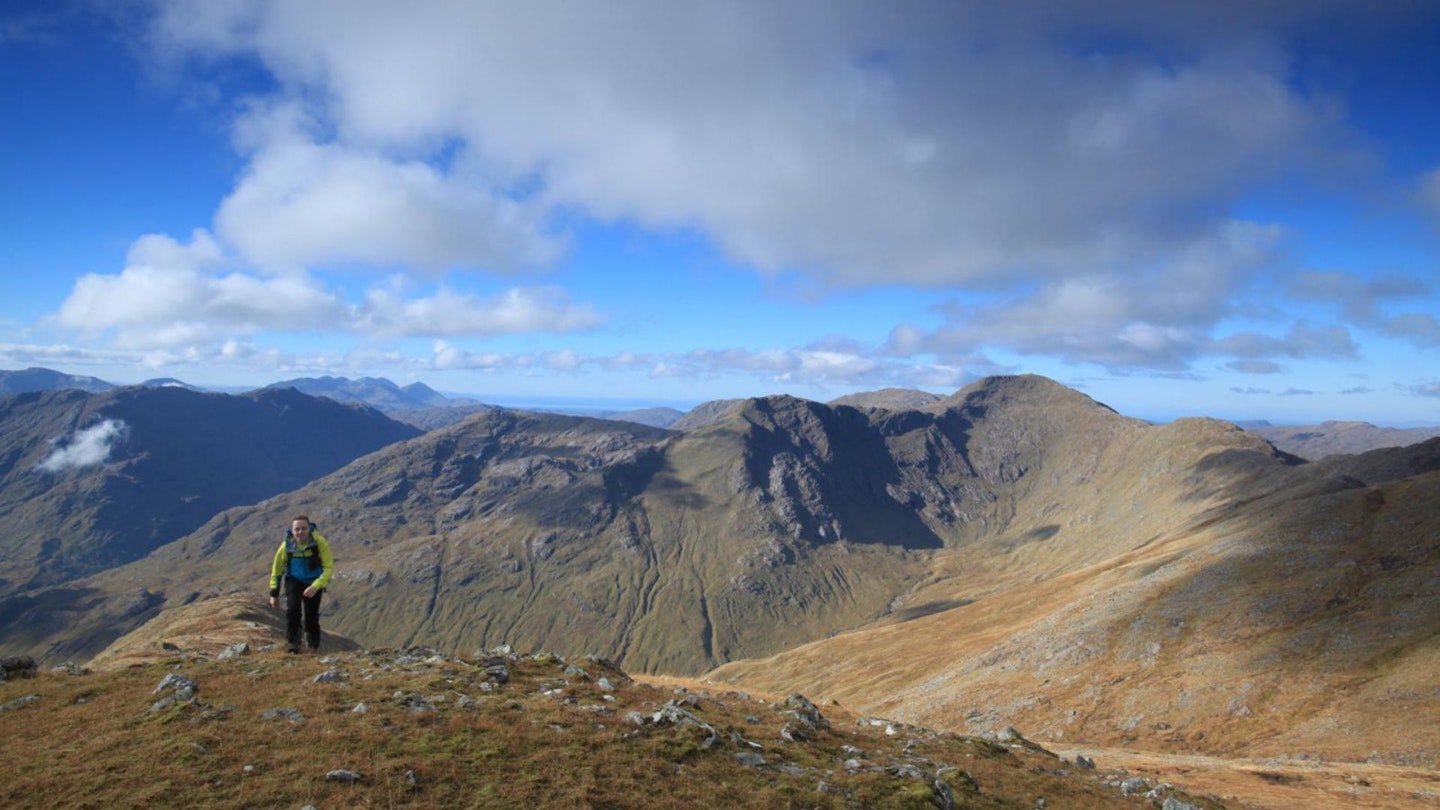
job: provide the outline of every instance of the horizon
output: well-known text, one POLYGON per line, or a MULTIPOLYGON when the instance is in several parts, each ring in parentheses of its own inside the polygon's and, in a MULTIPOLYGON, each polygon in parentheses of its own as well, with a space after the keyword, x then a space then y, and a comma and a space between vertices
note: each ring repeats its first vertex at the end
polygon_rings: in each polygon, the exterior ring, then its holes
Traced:
POLYGON ((454 0, 359 8, 342 2, 20 1, 0 12, 1 117, 8 122, 0 162, 8 253, 0 261, 0 367, 45 368, 117 382, 172 377, 206 388, 317 376, 379 377, 497 401, 606 400, 697 402, 785 394, 822 402, 858 392, 900 387, 945 396, 986 375, 1037 373, 1129 415, 1157 422, 1190 416, 1301 425, 1344 420, 1399 427, 1440 425, 1440 106, 1440 5, 1432 2, 1269 4, 1225 2, 1198 8, 1126 2, 1031 8, 974 2, 845 3, 815 9, 741 0, 725 4, 563 3, 491 8, 454 0))
MULTIPOLYGON (((604 414, 667 407, 685 414, 703 404, 721 399, 763 398, 783 394, 756 394, 749 397, 731 397, 701 400, 653 399, 618 396, 550 396, 542 395, 522 396, 443 390, 425 385, 448 399, 467 399, 490 405, 519 410, 552 411, 575 415, 604 414)), ((1251 426, 1294 427, 1315 426, 1327 423, 1367 423, 1379 428, 1410 429, 1440 427, 1440 422, 1382 423, 1339 416, 1308 421, 1291 421, 1260 418, 1231 418, 1203 413, 1190 413, 1162 416, 1128 412, 1102 400, 1096 399, 1100 404, 1113 408, 1121 415, 1139 419, 1158 425, 1189 417, 1209 417, 1231 422, 1242 427, 1251 426)), ((212 393, 239 394, 300 379, 319 379, 299 377, 273 381, 258 385, 198 385, 177 378, 178 382, 212 393)), ((150 378, 128 382, 95 378, 118 387, 141 385, 158 378, 150 378)), ((826 403, 843 396, 868 392, 856 390, 817 402, 826 403)), ((405 385, 384 377, 378 379, 401 387, 405 385)), ((342 380, 355 381, 360 378, 339 376, 342 380)), ((25 370, 59 371, 33 367, 25 370)), ((0 373, 20 371, 0 368, 0 373)), ((946 396, 957 392, 953 391, 936 396, 946 396)))

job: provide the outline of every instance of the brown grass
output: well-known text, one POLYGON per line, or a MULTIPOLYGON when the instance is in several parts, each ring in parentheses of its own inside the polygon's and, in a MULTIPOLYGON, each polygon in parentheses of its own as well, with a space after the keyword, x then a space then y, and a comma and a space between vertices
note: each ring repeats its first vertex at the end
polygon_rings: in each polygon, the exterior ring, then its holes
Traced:
MULTIPOLYGON (((713 694, 637 682, 599 661, 564 662, 547 655, 508 659, 512 680, 494 688, 480 662, 379 651, 316 657, 263 652, 221 662, 204 657, 83 674, 50 673, 0 684, 0 758, 8 770, 0 785, 0 803, 7 807, 96 808, 147 806, 428 808, 433 807, 732 808, 921 808, 942 806, 933 784, 937 774, 953 789, 957 808, 1030 808, 1041 795, 1055 808, 1151 807, 1140 797, 1121 797, 1116 774, 1081 771, 1034 745, 998 743, 908 727, 890 734, 833 706, 822 710, 832 729, 815 731, 809 741, 785 741, 780 730, 793 719, 781 705, 732 692, 713 694), (195 700, 152 711, 159 683, 172 672, 198 682, 195 700), (683 707, 710 727, 627 722, 630 711, 651 716, 668 701, 684 699, 683 707), (339 768, 359 773, 355 784, 327 781, 326 774, 339 768), (274 709, 295 709, 304 720, 262 719, 274 709), (735 755, 752 751, 764 757, 764 765, 743 765, 735 755), (314 681, 327 669, 345 673, 335 684, 314 681), (433 711, 411 710, 420 698, 435 706, 433 711), (614 692, 596 685, 602 675, 614 683, 614 692)), ((1223 805, 1190 797, 1200 807, 1223 805)))

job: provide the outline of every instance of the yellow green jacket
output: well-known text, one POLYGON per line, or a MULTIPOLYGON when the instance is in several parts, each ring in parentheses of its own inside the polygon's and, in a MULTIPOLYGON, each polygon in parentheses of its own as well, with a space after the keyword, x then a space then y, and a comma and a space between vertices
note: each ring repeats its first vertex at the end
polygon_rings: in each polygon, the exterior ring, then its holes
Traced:
POLYGON ((334 568, 333 558, 329 542, 324 536, 317 531, 312 530, 310 536, 314 542, 310 545, 296 548, 292 545, 296 542, 290 535, 280 544, 273 561, 269 587, 272 594, 278 593, 282 577, 287 574, 287 559, 290 566, 289 574, 298 581, 306 582, 317 588, 325 588, 331 579, 334 568), (317 576, 311 565, 311 557, 319 556, 321 568, 317 576))

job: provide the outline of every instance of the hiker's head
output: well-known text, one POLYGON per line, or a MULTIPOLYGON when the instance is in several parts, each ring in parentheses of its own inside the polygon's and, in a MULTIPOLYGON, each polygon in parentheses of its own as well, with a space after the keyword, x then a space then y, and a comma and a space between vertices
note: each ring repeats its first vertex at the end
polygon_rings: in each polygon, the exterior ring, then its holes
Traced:
POLYGON ((297 537, 305 537, 309 535, 312 525, 308 517, 304 515, 300 515, 293 518, 291 528, 292 534, 297 537))

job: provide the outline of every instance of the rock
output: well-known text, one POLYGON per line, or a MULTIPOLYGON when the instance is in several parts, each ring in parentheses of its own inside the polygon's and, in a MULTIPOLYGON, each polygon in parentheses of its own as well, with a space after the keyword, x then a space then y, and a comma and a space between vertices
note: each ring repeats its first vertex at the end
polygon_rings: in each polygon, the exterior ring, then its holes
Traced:
POLYGON ((355 783, 361 781, 361 775, 353 771, 342 769, 328 771, 325 777, 326 781, 345 783, 355 783))
POLYGON ((1075 759, 1075 764, 1077 768, 1084 770, 1094 770, 1096 767, 1094 760, 1082 755, 1077 755, 1075 759))
POLYGON ((503 660, 488 660, 480 664, 485 670, 490 679, 499 685, 503 685, 509 682, 510 676, 510 672, 508 667, 503 660))
POLYGON ((11 711, 36 702, 40 699, 38 695, 33 694, 12 700, 0 705, 0 712, 11 711))
POLYGON ((765 766, 766 760, 764 756, 753 751, 741 751, 733 755, 736 761, 743 765, 754 767, 765 766))
POLYGON ((33 657, 27 656, 10 656, 0 659, 0 681, 4 681, 19 678, 34 678, 37 673, 37 665, 33 657))
MULTIPOLYGON (((193 700, 198 688, 197 682, 185 676, 175 673, 168 673, 151 693, 158 694, 168 689, 173 690, 175 701, 186 702, 193 700)), ((152 711, 156 710, 152 706, 152 711)))
POLYGON ((1147 780, 1141 777, 1131 777, 1120 782, 1120 789, 1123 795, 1137 795, 1143 793, 1148 790, 1150 786, 1147 780))
POLYGON ((315 676, 312 680, 315 683, 333 683, 342 681, 344 677, 343 673, 334 669, 329 669, 315 676))
POLYGON ((285 708, 286 709, 270 709, 262 713, 261 720, 272 720, 283 719, 295 723, 301 723, 305 721, 304 716, 297 710, 285 708))
POLYGON ((231 660, 249 653, 250 649, 248 643, 242 641, 223 650, 216 658, 217 661, 224 661, 231 660))
POLYGON ((1182 801, 1176 798, 1172 795, 1167 797, 1161 806, 1162 810, 1203 810, 1199 806, 1191 803, 1182 801))
POLYGON ((953 810, 954 806, 954 793, 952 788, 944 779, 936 778, 933 784, 936 796, 942 810, 953 810))
POLYGON ((830 724, 813 703, 802 695, 797 693, 787 697, 784 703, 784 711, 809 728, 816 729, 830 729, 830 724))

